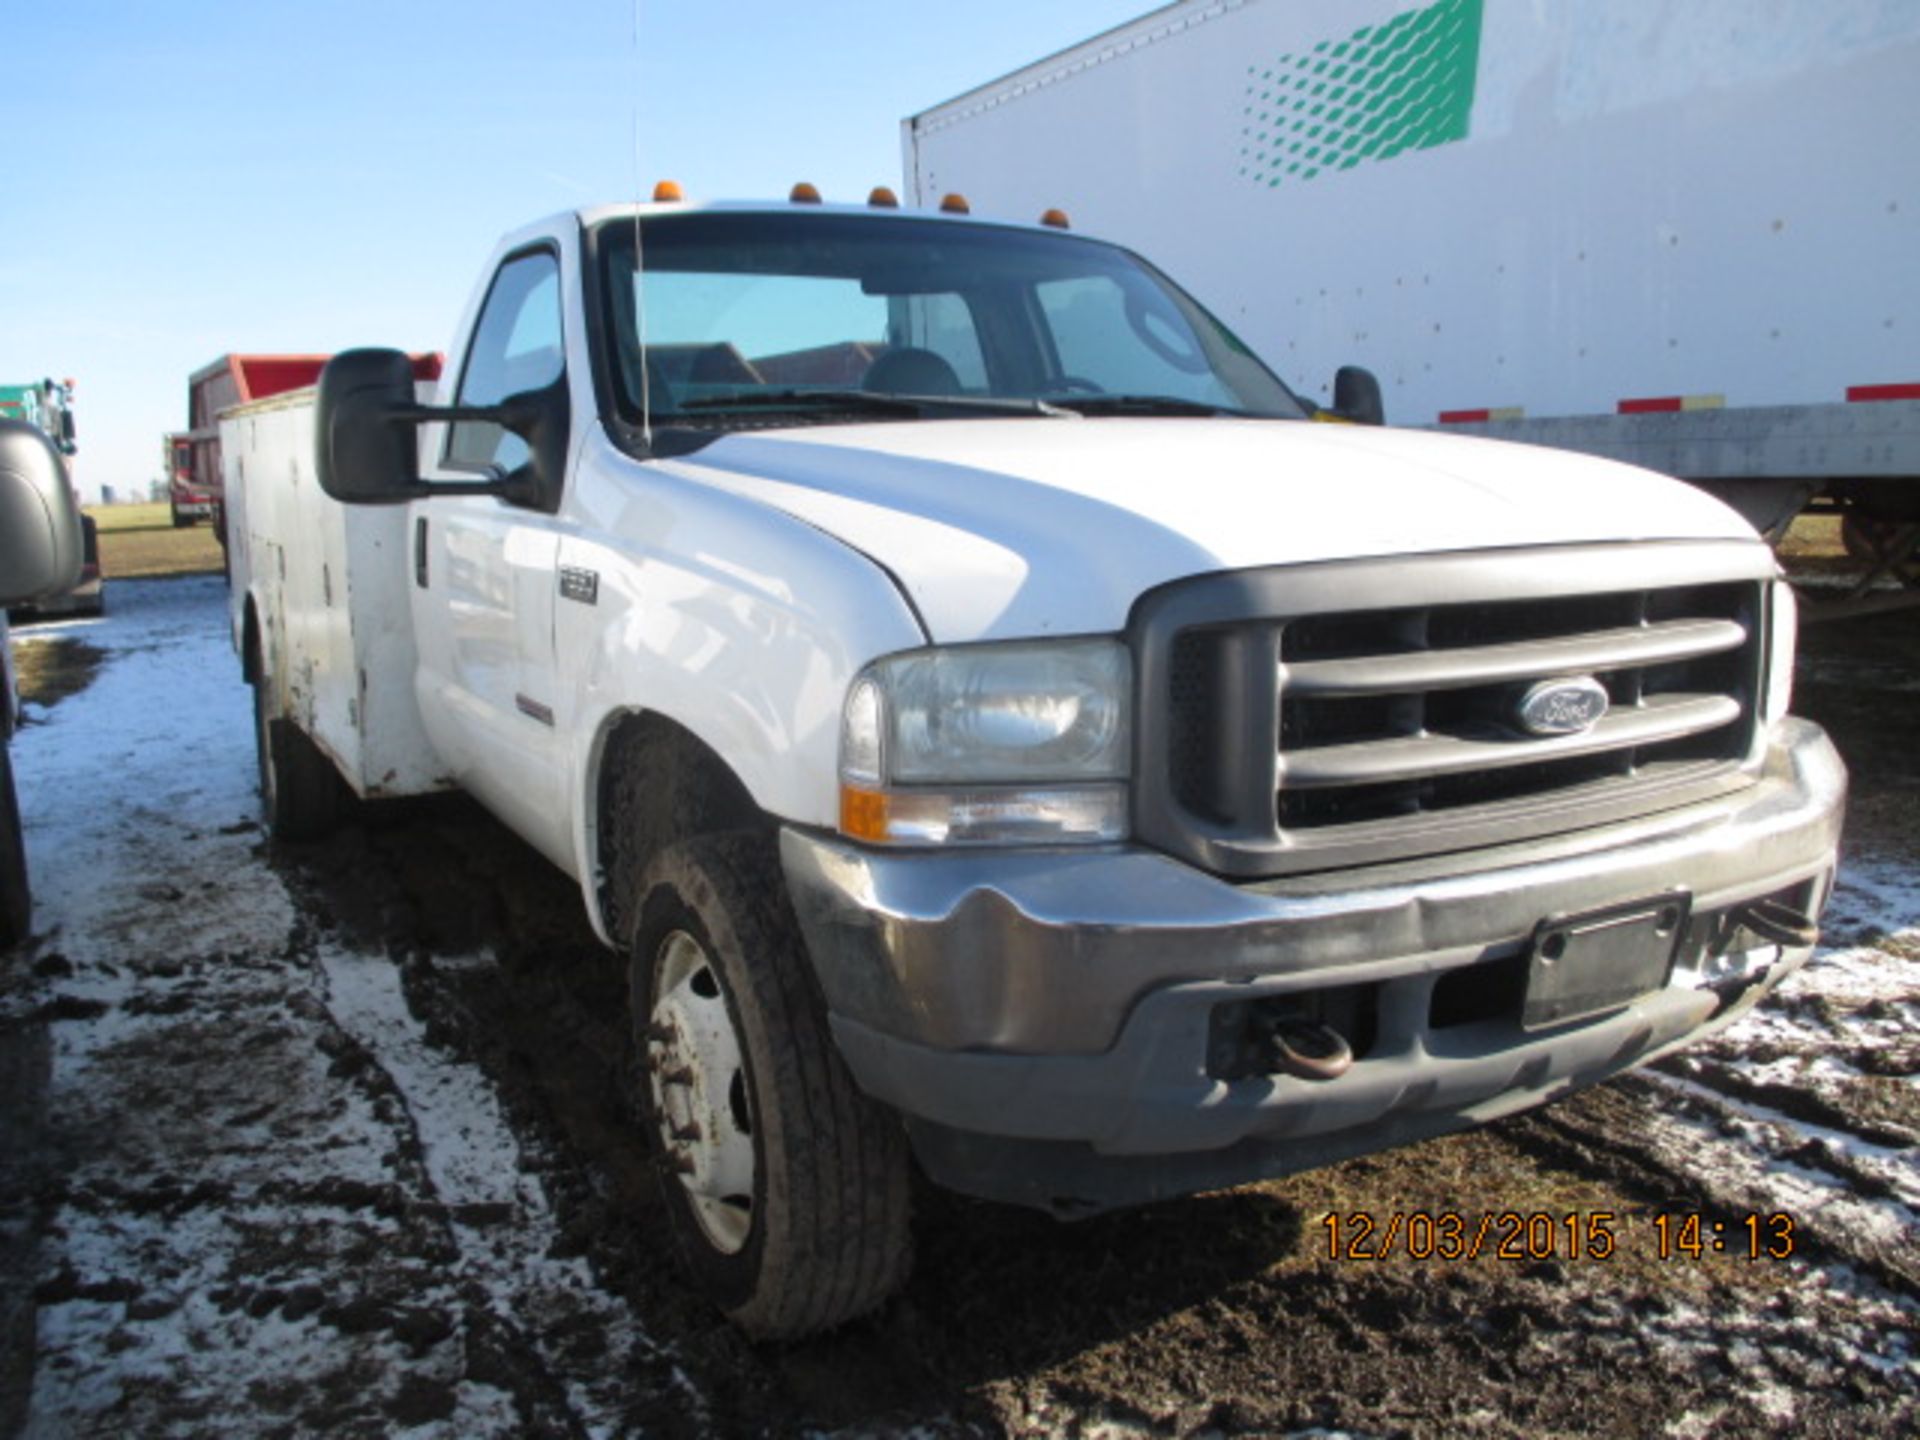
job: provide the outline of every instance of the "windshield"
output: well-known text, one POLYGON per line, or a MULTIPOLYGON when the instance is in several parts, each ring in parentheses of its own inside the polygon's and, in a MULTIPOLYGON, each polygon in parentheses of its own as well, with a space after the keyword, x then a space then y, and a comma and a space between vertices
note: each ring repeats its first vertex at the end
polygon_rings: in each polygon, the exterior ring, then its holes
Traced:
POLYGON ((1243 344, 1170 282, 1123 249, 1075 236, 907 217, 862 214, 699 212, 644 220, 646 362, 642 364, 632 221, 606 222, 598 233, 616 400, 624 418, 638 422, 642 384, 648 385, 652 422, 701 428, 961 414, 1223 414, 1299 419, 1303 408, 1243 344))

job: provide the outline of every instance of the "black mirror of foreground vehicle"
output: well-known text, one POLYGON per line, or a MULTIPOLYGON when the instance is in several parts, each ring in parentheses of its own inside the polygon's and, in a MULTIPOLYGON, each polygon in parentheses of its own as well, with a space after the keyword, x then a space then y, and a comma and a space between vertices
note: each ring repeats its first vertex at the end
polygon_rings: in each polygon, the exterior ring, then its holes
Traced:
POLYGON ((1357 366, 1343 366, 1336 372, 1332 410, 1339 416, 1357 424, 1384 425, 1384 409, 1381 390, 1378 380, 1370 370, 1357 366))
POLYGON ((486 494, 525 504, 547 505, 563 471, 569 413, 564 378, 543 389, 511 396, 496 406, 423 406, 416 401, 414 361, 402 351, 374 348, 344 351, 328 361, 320 374, 316 398, 315 465, 320 486, 329 497, 347 504, 392 504, 432 496, 486 494), (482 481, 428 481, 421 477, 415 426, 435 422, 477 422, 502 426, 526 439, 532 459, 513 473, 482 481))
POLYGON ((61 458, 53 442, 36 427, 22 421, 0 420, 0 604, 16 605, 71 589, 79 578, 83 554, 81 517, 61 458))
POLYGON ((416 433, 410 424, 399 423, 401 414, 416 407, 412 362, 400 351, 382 349, 358 349, 340 353, 325 364, 318 383, 315 458, 317 478, 326 495, 348 504, 398 503, 431 492, 419 476, 416 433))

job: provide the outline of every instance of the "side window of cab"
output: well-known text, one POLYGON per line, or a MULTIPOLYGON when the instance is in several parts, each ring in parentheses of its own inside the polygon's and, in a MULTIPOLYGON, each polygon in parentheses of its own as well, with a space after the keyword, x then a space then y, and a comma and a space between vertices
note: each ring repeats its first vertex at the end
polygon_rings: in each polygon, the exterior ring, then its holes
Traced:
MULTIPOLYGON (((506 260, 494 278, 473 334, 455 402, 462 406, 489 406, 516 394, 546 387, 564 375, 558 258, 544 249, 506 260)), ((452 425, 445 456, 448 467, 496 473, 511 472, 529 459, 528 447, 521 438, 492 423, 462 422, 452 425)))

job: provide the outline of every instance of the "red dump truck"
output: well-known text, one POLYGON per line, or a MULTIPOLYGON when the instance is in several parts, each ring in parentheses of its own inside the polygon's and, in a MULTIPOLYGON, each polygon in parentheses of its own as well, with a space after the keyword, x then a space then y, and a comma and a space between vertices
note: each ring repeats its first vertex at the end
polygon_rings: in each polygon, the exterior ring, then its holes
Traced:
POLYGON ((218 417, 229 408, 313 385, 329 356, 322 355, 252 354, 228 353, 193 373, 189 380, 189 430, 166 436, 164 448, 173 526, 182 528, 204 520, 210 522, 224 545, 226 537, 218 417))

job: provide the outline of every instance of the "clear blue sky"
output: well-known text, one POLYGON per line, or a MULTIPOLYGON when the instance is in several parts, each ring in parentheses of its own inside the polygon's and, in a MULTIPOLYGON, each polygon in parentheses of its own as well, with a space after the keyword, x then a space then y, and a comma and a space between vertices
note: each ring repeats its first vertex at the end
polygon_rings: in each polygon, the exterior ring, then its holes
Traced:
POLYGON ((679 177, 691 198, 782 196, 796 179, 812 179, 830 200, 861 198, 874 183, 901 184, 900 119, 1156 7, 1153 0, 967 0, 963 3, 855 3, 851 0, 642 0, 636 53, 633 0, 381 0, 170 0, 0 0, 8 63, 0 110, 9 161, 0 200, 0 384, 73 376, 80 444, 75 479, 90 499, 103 483, 138 492, 160 474, 161 435, 185 427, 186 375, 226 351, 327 352, 359 344, 444 349, 483 258, 500 232, 552 211, 634 195, 636 98, 641 178, 679 177))

